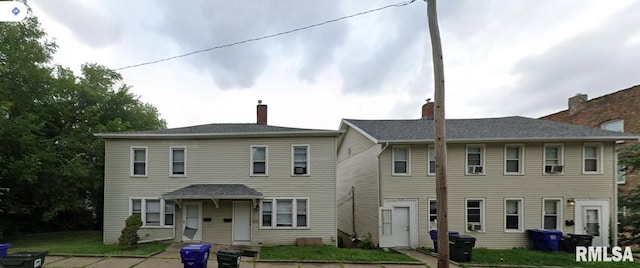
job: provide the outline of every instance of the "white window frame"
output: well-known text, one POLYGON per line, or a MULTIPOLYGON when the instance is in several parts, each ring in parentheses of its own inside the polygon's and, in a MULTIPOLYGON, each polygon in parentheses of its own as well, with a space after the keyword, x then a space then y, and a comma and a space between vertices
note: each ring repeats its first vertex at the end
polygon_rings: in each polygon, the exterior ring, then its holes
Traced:
POLYGON ((505 198, 503 204, 504 226, 503 224, 504 232, 507 233, 520 232, 524 232, 524 199, 522 198, 505 198), (508 229, 507 226, 507 217, 510 216, 517 216, 518 218, 518 229, 508 229), (518 201, 517 206, 518 204, 518 214, 508 213, 507 208, 507 202, 509 201, 518 201))
POLYGON ((310 197, 278 197, 276 198, 266 198, 262 199, 260 203, 259 222, 259 229, 310 229, 310 214, 311 216, 310 207, 310 197), (292 211, 291 215, 292 219, 292 226, 277 226, 277 204, 278 200, 287 200, 292 202, 292 211), (298 227, 297 220, 298 213, 297 210, 297 204, 299 200, 306 200, 306 226, 298 227), (263 203, 266 201, 271 202, 272 206, 271 217, 271 226, 263 226, 263 203))
POLYGON ((392 149, 392 164, 391 166, 392 170, 392 175, 395 176, 410 176, 411 174, 411 146, 402 145, 400 146, 393 146, 392 149), (396 149, 405 149, 406 151, 406 172, 404 173, 396 173, 395 170, 395 161, 396 163, 395 157, 396 159, 395 153, 396 149))
POLYGON ((295 144, 291 145, 291 176, 310 176, 310 145, 308 144, 295 144), (295 148, 298 147, 305 147, 306 149, 306 170, 304 174, 295 174, 295 148))
POLYGON ((544 144, 543 151, 542 173, 544 175, 563 175, 564 173, 565 168, 564 163, 564 144, 558 143, 547 143, 549 144, 544 144), (558 163, 557 166, 563 166, 563 168, 562 172, 546 172, 547 160, 547 153, 546 155, 547 148, 558 148, 558 160, 557 158, 558 163))
POLYGON ((473 176, 484 175, 486 174, 486 146, 483 144, 468 144, 466 145, 465 154, 465 175, 473 176), (470 173, 469 170, 470 165, 469 164, 469 149, 472 148, 480 148, 480 165, 482 168, 482 172, 476 173, 470 173))
POLYGON ((485 212, 485 198, 465 198, 465 208, 464 212, 465 224, 465 232, 469 233, 478 232, 484 232, 486 231, 485 218, 486 213, 485 212), (481 226, 480 230, 469 230, 468 211, 469 207, 468 206, 468 202, 471 201, 479 201, 481 202, 480 207, 480 223, 479 223, 481 226))
POLYGON ((130 153, 130 176, 133 177, 148 177, 148 171, 149 163, 148 159, 149 157, 149 153, 148 146, 131 146, 130 153), (144 162, 145 166, 145 170, 144 174, 135 174, 134 165, 135 167, 135 151, 137 150, 144 150, 145 154, 145 158, 144 162))
POLYGON ((613 119, 615 120, 610 120, 602 123, 600 124, 600 128, 604 130, 619 132, 624 132, 624 120, 622 119, 613 119), (615 126, 615 128, 610 127, 612 126, 615 126), (620 124, 619 127, 618 129, 618 124, 620 124))
POLYGON ((437 229, 437 200, 434 198, 428 198, 427 205, 427 214, 428 226, 429 230, 433 229, 437 229), (436 202, 436 215, 433 215, 431 212, 431 202, 436 202), (436 217, 435 221, 436 221, 434 225, 432 225, 431 217, 434 216, 436 217))
POLYGON ((176 205, 175 201, 169 200, 165 200, 160 198, 154 197, 129 197, 129 207, 128 214, 130 217, 133 213, 133 200, 141 200, 141 217, 143 225, 142 228, 173 228, 176 224, 176 205), (147 225, 146 220, 147 213, 146 210, 146 204, 148 200, 160 201, 160 222, 158 226, 151 225, 151 226, 147 225), (166 224, 165 218, 166 214, 165 206, 167 201, 174 203, 173 216, 173 224, 166 224))
POLYGON ((433 145, 429 145, 427 149, 427 175, 430 176, 434 176, 436 175, 436 171, 435 162, 436 164, 435 157, 435 148, 433 145), (434 164, 434 168, 435 169, 431 170, 431 162, 435 163, 434 164))
POLYGON ((603 172, 603 144, 601 143, 585 143, 583 144, 582 153, 582 174, 602 174, 603 172), (597 151, 596 160, 597 160, 596 171, 586 171, 586 163, 585 163, 587 159, 586 156, 586 148, 588 147, 596 147, 597 151))
POLYGON ((504 147, 504 175, 523 175, 525 174, 524 170, 525 154, 525 148, 524 144, 506 144, 504 147), (509 172, 507 169, 507 161, 511 161, 513 160, 517 160, 518 162, 518 171, 516 172, 509 172), (508 159, 508 155, 507 151, 511 148, 518 148, 518 159, 508 159))
POLYGON ((541 228, 545 228, 545 216, 547 216, 545 209, 545 202, 548 201, 556 201, 557 203, 556 220, 556 224, 557 230, 562 230, 562 226, 563 220, 562 222, 563 208, 563 199, 561 198, 543 198, 542 201, 542 217, 541 228))
POLYGON ((617 184, 625 184, 626 182, 626 166, 623 165, 619 163, 616 166, 616 180, 617 184))
POLYGON ((186 177, 187 175, 187 150, 186 146, 171 146, 169 152, 169 166, 170 172, 169 176, 172 177, 186 177), (184 168, 184 174, 175 174, 174 171, 174 151, 176 150, 183 150, 184 152, 184 162, 183 160, 184 168))
POLYGON ((268 176, 269 170, 269 161, 268 146, 266 145, 251 145, 250 148, 250 176, 260 177, 261 176, 268 176), (265 152, 265 161, 264 159, 265 165, 265 173, 263 174, 255 174, 254 171, 254 162, 253 155, 254 157, 253 149, 255 148, 264 148, 265 152))

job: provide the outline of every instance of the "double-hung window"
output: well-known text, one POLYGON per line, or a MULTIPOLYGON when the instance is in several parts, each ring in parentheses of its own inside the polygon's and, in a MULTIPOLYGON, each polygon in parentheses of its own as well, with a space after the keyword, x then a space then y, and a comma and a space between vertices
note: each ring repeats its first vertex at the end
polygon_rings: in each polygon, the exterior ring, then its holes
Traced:
POLYGON ((186 148, 184 147, 171 147, 170 150, 170 175, 173 176, 185 176, 186 174, 186 148))
POLYGON ((505 217, 505 232, 514 231, 523 231, 523 199, 505 199, 504 213, 505 217))
POLYGON ((309 145, 292 145, 292 175, 309 175, 309 145))
POLYGON ((410 148, 406 146, 395 146, 393 149, 393 175, 410 175, 410 148))
POLYGON ((561 219, 562 199, 543 199, 543 229, 554 229, 559 230, 561 227, 561 219))
POLYGON ((616 174, 617 178, 617 183, 620 184, 624 184, 626 181, 626 166, 622 165, 623 164, 618 164, 617 166, 617 170, 616 174))
POLYGON ((602 148, 601 144, 586 143, 588 144, 584 144, 583 151, 583 173, 602 173, 602 148))
POLYGON ((485 231, 484 224, 484 199, 465 199, 465 207, 467 231, 485 231))
POLYGON ((140 177, 147 176, 148 161, 147 147, 131 147, 131 176, 142 176, 140 177))
POLYGON ((251 157, 250 174, 253 176, 268 176, 268 146, 251 146, 251 157))
POLYGON ((435 151, 435 149, 433 146, 429 146, 428 149, 428 175, 435 175, 436 171, 435 151))
POLYGON ((429 199, 429 211, 428 215, 429 221, 429 229, 437 229, 437 203, 435 199, 429 199))
POLYGON ((544 161, 543 174, 562 174, 564 170, 563 161, 563 145, 559 144, 544 144, 544 161))
POLYGON ((261 207, 261 228, 307 228, 309 225, 308 219, 309 205, 308 198, 279 198, 277 199, 263 199, 261 207))
POLYGON ((143 227, 162 227, 173 226, 175 221, 175 203, 172 201, 154 198, 132 198, 130 201, 130 215, 139 215, 141 218, 143 223, 143 227))
POLYGON ((484 145, 467 145, 466 152, 466 175, 483 175, 485 172, 484 162, 485 160, 484 153, 485 149, 484 145))
POLYGON ((511 175, 516 174, 524 174, 523 166, 524 160, 524 145, 505 145, 505 159, 504 170, 505 174, 511 175))

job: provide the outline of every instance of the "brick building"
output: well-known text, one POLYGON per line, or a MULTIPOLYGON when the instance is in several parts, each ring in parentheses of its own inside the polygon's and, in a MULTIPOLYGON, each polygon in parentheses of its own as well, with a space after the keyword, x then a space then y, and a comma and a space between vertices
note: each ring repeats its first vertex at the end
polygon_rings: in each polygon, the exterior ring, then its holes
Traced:
MULTIPOLYGON (((568 99, 568 109, 556 113, 541 117, 543 119, 600 128, 628 133, 632 133, 640 135, 640 85, 635 86, 589 100, 587 94, 578 94, 568 99)), ((635 188, 640 184, 640 173, 637 172, 625 174, 624 168, 621 168, 618 174, 619 190, 635 188)), ((623 142, 619 142, 619 148, 630 145, 629 141, 623 142)))

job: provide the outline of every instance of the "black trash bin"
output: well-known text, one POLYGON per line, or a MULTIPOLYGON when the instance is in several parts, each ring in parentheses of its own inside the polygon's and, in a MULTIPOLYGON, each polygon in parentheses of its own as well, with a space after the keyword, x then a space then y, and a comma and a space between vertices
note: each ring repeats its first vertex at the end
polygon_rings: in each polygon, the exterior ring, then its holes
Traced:
POLYGON ((450 236, 449 247, 450 245, 450 260, 458 262, 470 262, 472 258, 472 252, 476 242, 476 238, 472 236, 466 235, 460 235, 458 236, 450 236))
MULTIPOLYGON (((438 252, 437 232, 437 230, 436 229, 433 229, 429 231, 430 236, 433 241, 434 247, 434 252, 438 252)), ((450 241, 452 236, 458 236, 459 234, 459 232, 455 231, 448 231, 450 241)))
POLYGON ((207 244, 197 244, 195 245, 188 245, 183 247, 180 252, 181 256, 181 261, 184 265, 184 268, 206 268, 207 266, 210 250, 211 245, 207 244))
POLYGON ((240 264, 242 254, 244 254, 242 250, 225 249, 217 251, 217 254, 218 268, 238 268, 240 264))
POLYGON ((571 253, 575 253, 576 251, 576 247, 579 246, 588 247, 592 246, 592 244, 593 236, 589 235, 575 234, 568 234, 568 235, 564 237, 565 242, 564 244, 567 251, 571 253))
POLYGON ((45 257, 49 252, 19 252, 17 253, 8 254, 0 259, 0 267, 9 268, 38 268, 42 267, 45 261, 45 257))

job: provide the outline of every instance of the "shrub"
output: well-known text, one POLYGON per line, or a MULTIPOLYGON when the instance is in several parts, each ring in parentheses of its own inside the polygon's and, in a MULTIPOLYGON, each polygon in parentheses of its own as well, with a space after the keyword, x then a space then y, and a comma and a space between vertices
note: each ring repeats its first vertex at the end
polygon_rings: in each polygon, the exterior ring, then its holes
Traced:
POLYGON ((137 244, 139 240, 139 236, 138 236, 137 232, 143 224, 140 215, 131 215, 126 219, 125 223, 125 227, 121 230, 121 235, 118 240, 118 245, 129 249, 133 249, 137 248, 137 244))

